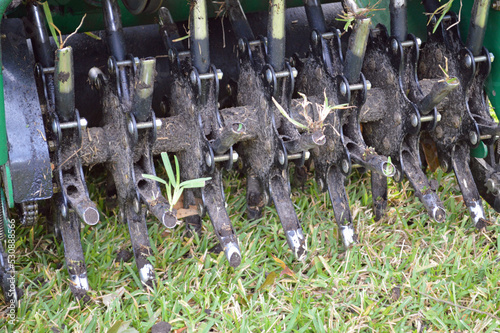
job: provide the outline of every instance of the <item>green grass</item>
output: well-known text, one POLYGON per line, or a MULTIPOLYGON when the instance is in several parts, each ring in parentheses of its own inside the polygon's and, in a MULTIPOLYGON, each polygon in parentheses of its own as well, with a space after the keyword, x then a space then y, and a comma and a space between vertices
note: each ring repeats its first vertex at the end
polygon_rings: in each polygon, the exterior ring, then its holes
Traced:
MULTIPOLYGON (((31 229, 17 228, 17 284, 24 289, 24 296, 17 314, 17 324, 8 330, 20 332, 50 332, 54 326, 62 332, 105 332, 118 321, 131 321, 130 326, 141 332, 148 332, 157 321, 167 321, 180 332, 225 332, 500 332, 500 321, 491 316, 500 316, 500 282, 498 225, 492 225, 485 233, 474 230, 452 174, 444 175, 439 171, 428 177, 440 180, 439 192, 448 214, 446 223, 438 224, 430 221, 408 183, 397 184, 390 182, 389 205, 387 216, 377 223, 373 221, 369 176, 351 175, 347 189, 360 243, 345 253, 339 244, 333 212, 327 194, 319 193, 315 181, 307 181, 304 191, 293 188, 293 200, 307 238, 309 254, 304 262, 294 261, 273 207, 267 208, 263 220, 248 223, 244 218, 245 200, 244 181, 232 174, 226 178, 225 186, 229 212, 237 233, 243 256, 241 265, 236 269, 230 268, 223 254, 213 254, 208 250, 217 243, 210 222, 206 218, 202 238, 185 238, 184 226, 167 231, 156 221, 149 219, 149 230, 153 254, 151 258, 156 268, 157 284, 154 290, 146 291, 141 286, 134 261, 124 263, 115 261, 117 250, 131 248, 127 227, 116 222, 116 212, 105 209, 101 183, 90 187, 91 193, 103 212, 101 222, 93 227, 85 226, 82 237, 89 278, 91 301, 87 304, 76 302, 68 288, 68 276, 64 264, 63 247, 45 225, 45 221, 31 229), (124 294, 107 306, 103 304, 103 297, 110 294, 124 287, 124 294), (283 270, 273 256, 283 260, 295 275, 279 275, 283 270), (269 279, 265 285, 267 273, 276 273, 276 280, 269 279)), ((0 327, 6 327, 5 303, 0 299, 0 327)), ((486 217, 497 223, 497 214, 487 206, 486 217)))

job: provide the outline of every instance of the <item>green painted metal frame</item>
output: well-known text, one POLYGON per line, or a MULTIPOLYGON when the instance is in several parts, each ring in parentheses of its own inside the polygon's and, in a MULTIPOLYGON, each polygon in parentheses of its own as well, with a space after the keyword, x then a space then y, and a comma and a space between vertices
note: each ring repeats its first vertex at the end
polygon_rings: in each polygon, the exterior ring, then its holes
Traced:
MULTIPOLYGON (((64 35, 75 31, 81 20, 84 14, 88 14, 79 32, 103 30, 104 26, 101 8, 87 4, 84 0, 48 0, 50 5, 54 23, 61 31, 64 35)), ((122 23, 124 27, 157 23, 157 15, 148 14, 134 15, 127 10, 121 1, 119 1, 121 11, 122 23)), ((172 15, 174 21, 186 21, 189 16, 189 1, 185 0, 164 0, 162 6, 168 8, 172 15)), ((243 8, 246 13, 257 12, 268 12, 269 0, 240 0, 243 8)), ((15 12, 9 13, 9 17, 24 17, 26 14, 24 6, 20 6, 15 12)), ((286 0, 287 7, 292 7, 303 6, 303 0, 286 0)), ((210 17, 216 17, 215 10, 219 9, 214 5, 209 5, 207 9, 210 17)), ((335 1, 327 0, 324 3, 335 1)))

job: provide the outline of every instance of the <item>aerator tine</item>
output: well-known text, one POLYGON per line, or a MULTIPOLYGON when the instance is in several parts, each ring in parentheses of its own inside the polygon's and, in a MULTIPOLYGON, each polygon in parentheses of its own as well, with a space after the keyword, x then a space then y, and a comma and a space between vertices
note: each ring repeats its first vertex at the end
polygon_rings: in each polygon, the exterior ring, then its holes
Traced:
POLYGON ((260 218, 264 206, 272 199, 283 227, 289 245, 296 258, 303 259, 306 252, 305 238, 290 197, 290 187, 288 177, 288 160, 295 159, 300 166, 307 155, 307 150, 325 144, 323 133, 312 130, 294 121, 293 105, 297 103, 291 100, 297 71, 285 60, 285 39, 284 28, 285 4, 283 0, 272 1, 269 8, 268 37, 256 40, 238 1, 232 0, 227 2, 227 8, 233 29, 238 39, 238 53, 240 64, 237 99, 238 107, 221 110, 223 117, 229 122, 240 122, 245 124, 246 134, 237 147, 239 154, 243 157, 244 167, 247 174, 247 215, 249 219, 260 218))
MULTIPOLYGON (((60 192, 57 196, 54 209, 56 213, 56 227, 61 231, 62 239, 64 244, 66 264, 71 283, 70 287, 75 296, 79 299, 85 296, 89 287, 80 236, 80 220, 89 225, 96 225, 99 220, 99 213, 95 204, 90 200, 82 169, 79 153, 82 141, 82 131, 86 129, 87 121, 79 116, 78 110, 75 109, 75 92, 73 54, 72 47, 63 47, 55 51, 55 60, 49 46, 42 42, 48 39, 47 31, 41 25, 32 36, 32 42, 36 51, 36 56, 46 65, 55 64, 52 68, 43 67, 42 63, 38 64, 36 70, 38 72, 39 86, 43 93, 38 93, 42 98, 42 104, 47 105, 48 114, 47 118, 50 122, 51 130, 48 137, 56 145, 53 154, 57 186, 60 192)), ((29 17, 33 19, 32 23, 35 27, 44 20, 38 4, 30 3, 28 7, 29 17)))
MULTIPOLYGON (((419 77, 436 80, 445 76, 445 81, 450 81, 449 76, 459 83, 459 87, 451 91, 448 98, 444 100, 440 106, 442 119, 440 123, 428 134, 434 143, 441 166, 445 169, 453 168, 464 199, 476 227, 480 229, 487 225, 478 188, 495 208, 496 195, 491 193, 486 185, 495 183, 497 165, 494 146, 495 136, 499 134, 498 127, 489 114, 488 107, 484 100, 483 85, 490 70, 492 57, 486 49, 482 47, 485 27, 476 26, 476 21, 486 19, 489 8, 489 1, 477 0, 474 5, 471 17, 471 26, 465 46, 460 39, 460 35, 456 26, 457 18, 454 13, 447 13, 446 17, 436 27, 437 21, 433 20, 429 29, 436 29, 436 33, 431 34, 422 52, 421 62, 419 64, 419 77), (469 152, 472 147, 475 156, 471 158, 469 152), (436 49, 442 56, 436 60, 436 49), (488 149, 481 139, 490 146, 488 149), (447 72, 442 72, 446 66, 447 72), (486 156, 489 151, 491 156, 486 156)), ((436 1, 423 1, 427 11, 433 12, 438 6, 436 1)))
MULTIPOLYGON (((202 0, 196 1, 192 0, 190 8, 190 50, 186 53, 182 44, 174 43, 173 38, 179 34, 171 23, 167 9, 160 9, 160 19, 162 36, 169 55, 173 83, 164 100, 176 116, 182 116, 185 128, 189 128, 190 136, 185 138, 188 144, 186 148, 177 153, 181 167, 182 180, 210 177, 202 189, 189 189, 184 192, 184 208, 197 204, 202 216, 207 211, 219 241, 231 266, 236 267, 241 263, 241 254, 235 232, 225 208, 225 201, 220 167, 215 163, 226 162, 225 167, 230 169, 238 156, 232 149, 232 145, 245 136, 245 126, 239 122, 223 124, 218 108, 217 101, 219 93, 219 81, 223 74, 213 66, 210 61, 206 1, 202 0)), ((186 217, 187 226, 191 229, 201 230, 201 216, 186 217)))

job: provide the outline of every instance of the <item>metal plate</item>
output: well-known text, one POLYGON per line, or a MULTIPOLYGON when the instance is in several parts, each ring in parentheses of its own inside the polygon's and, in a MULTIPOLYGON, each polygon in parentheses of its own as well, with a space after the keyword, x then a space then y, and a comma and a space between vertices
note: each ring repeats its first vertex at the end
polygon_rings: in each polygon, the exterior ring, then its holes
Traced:
POLYGON ((50 160, 42 116, 33 73, 34 63, 33 56, 29 51, 24 32, 23 22, 19 19, 8 19, 2 21, 2 34, 7 38, 2 38, 2 54, 6 118, 7 138, 9 149, 9 162, 12 180, 14 196, 14 201, 18 203, 29 201, 45 199, 52 196, 52 185, 50 160))

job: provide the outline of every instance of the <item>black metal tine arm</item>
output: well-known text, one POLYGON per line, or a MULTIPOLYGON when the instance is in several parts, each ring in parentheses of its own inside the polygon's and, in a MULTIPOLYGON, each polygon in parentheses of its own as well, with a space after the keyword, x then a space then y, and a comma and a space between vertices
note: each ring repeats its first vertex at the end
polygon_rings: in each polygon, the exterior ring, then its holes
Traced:
POLYGON ((240 0, 225 0, 226 10, 228 14, 229 19, 235 35, 239 39, 246 39, 247 41, 251 41, 255 40, 255 37, 244 12, 239 1, 240 0))
POLYGON ((62 47, 54 53, 51 52, 47 34, 38 4, 29 4, 28 9, 30 20, 29 24, 33 29, 32 42, 39 65, 38 69, 39 75, 45 85, 40 87, 45 93, 38 94, 47 98, 48 113, 47 118, 51 125, 50 137, 56 144, 54 155, 56 180, 60 189, 59 200, 55 203, 56 219, 58 227, 61 232, 65 250, 65 256, 67 269, 70 276, 71 288, 77 298, 85 297, 89 287, 80 236, 80 219, 91 226, 99 222, 99 213, 95 204, 90 200, 81 165, 80 157, 78 153, 81 148, 82 131, 86 128, 87 123, 85 119, 81 118, 75 107, 75 93, 73 51, 71 47, 62 47), (46 76, 44 72, 44 67, 48 71, 46 76))
POLYGON ((408 33, 407 12, 407 4, 406 0, 390 0, 389 6, 390 16, 390 21, 391 35, 395 37, 400 43, 406 41, 408 33))
POLYGON ((317 30, 320 34, 326 33, 328 29, 324 16, 323 11, 320 0, 304 0, 304 4, 307 17, 311 30, 317 30))
POLYGON ((469 167, 470 155, 469 147, 463 143, 459 143, 453 147, 451 159, 451 163, 465 203, 471 215, 473 221, 476 228, 480 230, 486 227, 489 222, 485 219, 484 211, 481 198, 476 185, 473 180, 473 176, 469 167))

